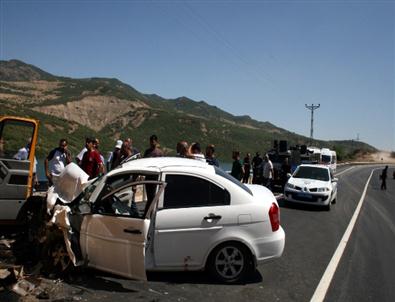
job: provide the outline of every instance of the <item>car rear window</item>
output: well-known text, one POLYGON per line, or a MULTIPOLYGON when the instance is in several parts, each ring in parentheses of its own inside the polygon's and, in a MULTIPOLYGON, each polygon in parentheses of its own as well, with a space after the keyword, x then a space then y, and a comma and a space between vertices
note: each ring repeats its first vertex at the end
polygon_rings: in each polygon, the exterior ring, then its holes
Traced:
POLYGON ((185 175, 174 175, 168 174, 165 179, 166 185, 164 196, 164 208, 181 208, 190 207, 213 206, 230 205, 230 196, 229 192, 206 180, 197 177, 185 175))
POLYGON ((223 177, 232 182, 251 195, 253 195, 250 189, 245 185, 238 180, 234 178, 234 177, 227 173, 223 170, 222 169, 215 166, 214 165, 215 173, 218 175, 223 177))

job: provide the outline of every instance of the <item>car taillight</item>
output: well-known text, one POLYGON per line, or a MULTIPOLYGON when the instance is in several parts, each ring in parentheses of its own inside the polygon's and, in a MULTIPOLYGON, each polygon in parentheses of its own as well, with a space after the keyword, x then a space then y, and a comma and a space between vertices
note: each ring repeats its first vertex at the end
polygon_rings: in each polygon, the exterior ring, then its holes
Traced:
POLYGON ((280 216, 279 207, 274 203, 273 202, 269 210, 269 214, 272 230, 273 232, 278 230, 280 226, 280 216))

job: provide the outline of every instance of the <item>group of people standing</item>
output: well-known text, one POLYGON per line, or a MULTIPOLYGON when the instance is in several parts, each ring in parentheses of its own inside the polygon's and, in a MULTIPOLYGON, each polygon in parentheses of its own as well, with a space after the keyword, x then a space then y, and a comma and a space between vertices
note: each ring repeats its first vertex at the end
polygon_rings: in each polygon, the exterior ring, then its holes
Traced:
MULTIPOLYGON (((95 138, 86 138, 85 146, 75 158, 75 162, 89 175, 89 179, 95 178, 106 172, 115 168, 132 157, 159 157, 164 156, 164 153, 160 147, 159 141, 157 135, 151 135, 149 139, 149 147, 142 156, 139 151, 133 145, 132 139, 117 140, 114 149, 110 154, 105 168, 105 161, 103 156, 99 150, 99 139, 95 138)), ((233 161, 231 175, 243 183, 249 183, 251 169, 252 171, 252 184, 261 184, 272 190, 274 175, 273 163, 267 154, 262 157, 258 151, 251 160, 251 154, 247 153, 242 162, 239 151, 233 151, 232 156, 233 161)), ((65 167, 67 165, 73 161, 70 151, 68 149, 68 143, 66 139, 61 138, 57 147, 50 151, 44 162, 46 176, 51 187, 65 167)), ((200 144, 196 142, 189 144, 184 140, 177 143, 176 150, 178 157, 189 158, 203 161, 215 166, 219 167, 219 162, 215 155, 215 146, 211 144, 207 145, 203 155, 200 144)), ((286 158, 281 166, 279 177, 285 185, 287 179, 287 174, 291 172, 291 167, 286 158)), ((381 187, 382 191, 386 189, 387 170, 387 165, 380 175, 382 182, 381 187)), ((24 149, 17 154, 22 159, 24 149)))
MULTIPOLYGON (((132 139, 128 138, 123 140, 117 140, 114 149, 110 154, 106 162, 106 167, 104 158, 99 149, 99 140, 96 138, 86 138, 85 146, 75 158, 76 164, 89 175, 89 179, 95 178, 106 172, 115 168, 132 157, 140 158, 138 157, 160 157, 165 155, 160 146, 158 138, 155 134, 150 136, 149 141, 149 146, 142 155, 139 150, 134 147, 132 139)), ((70 151, 68 149, 68 143, 66 139, 61 138, 57 147, 50 151, 44 162, 46 176, 50 186, 54 184, 61 173, 66 166, 73 161, 70 151)), ((178 157, 190 158, 204 161, 212 165, 219 166, 219 163, 215 156, 215 146, 211 144, 207 146, 205 154, 203 154, 199 143, 195 142, 190 145, 185 141, 180 141, 176 147, 178 157)))
MULTIPOLYGON (((241 163, 240 156, 240 151, 234 151, 232 155, 233 161, 231 175, 237 179, 244 183, 249 183, 251 168, 252 170, 252 184, 258 184, 263 185, 272 190, 273 181, 274 177, 274 169, 272 161, 270 159, 268 154, 266 154, 262 157, 258 151, 256 154, 251 160, 251 154, 248 152, 241 163)), ((281 167, 281 178, 286 181, 286 175, 291 172, 291 167, 286 160, 281 167)))
MULTIPOLYGON (((89 179, 95 178, 108 171, 113 169, 128 158, 139 153, 137 149, 133 147, 131 138, 123 140, 118 140, 114 150, 111 154, 110 160, 107 161, 107 167, 105 167, 105 160, 99 149, 99 139, 89 137, 86 138, 84 147, 75 158, 76 165, 79 165, 82 170, 89 175, 89 179)), ((66 166, 73 161, 70 151, 68 149, 68 143, 65 138, 60 139, 58 147, 50 151, 44 162, 46 176, 50 186, 54 184, 61 173, 66 166)))

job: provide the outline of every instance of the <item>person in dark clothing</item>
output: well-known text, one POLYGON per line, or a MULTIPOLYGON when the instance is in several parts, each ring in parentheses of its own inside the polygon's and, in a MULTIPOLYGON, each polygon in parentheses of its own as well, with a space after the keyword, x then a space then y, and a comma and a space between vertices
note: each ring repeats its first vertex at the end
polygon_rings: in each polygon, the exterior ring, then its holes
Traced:
POLYGON ((386 166, 382 171, 381 175, 380 177, 382 182, 381 185, 381 190, 385 190, 387 189, 386 184, 387 174, 388 166, 386 166))
POLYGON ((251 154, 249 153, 248 152, 244 158, 243 163, 244 169, 244 173, 242 182, 244 183, 248 183, 250 175, 251 163, 251 154))
POLYGON ((157 137, 154 133, 154 135, 151 135, 149 141, 150 139, 150 148, 146 149, 144 153, 144 158, 149 157, 159 157, 163 156, 163 153, 161 149, 160 148, 159 142, 157 137))
POLYGON ((120 162, 121 154, 121 150, 123 142, 122 140, 117 140, 113 152, 112 152, 110 157, 108 160, 107 165, 107 169, 108 171, 112 170, 118 166, 120 162))
POLYGON ((233 177, 240 181, 242 179, 243 175, 243 166, 240 160, 240 152, 238 151, 234 151, 232 157, 234 160, 232 167, 231 174, 233 177))
POLYGON ((206 147, 205 157, 206 161, 208 164, 213 165, 219 167, 219 163, 217 159, 214 154, 215 152, 215 146, 211 144, 206 147))
POLYGON ((288 180, 288 174, 291 174, 291 165, 289 163, 289 159, 287 158, 285 158, 283 164, 282 162, 281 171, 280 178, 281 176, 281 183, 283 189, 285 185, 288 180))
POLYGON ((126 161, 135 156, 135 157, 140 155, 138 149, 134 148, 133 146, 133 142, 131 138, 128 138, 124 140, 121 147, 120 154, 119 164, 123 164, 126 161))
POLYGON ((262 184, 263 178, 263 160, 259 152, 256 152, 256 154, 252 160, 253 177, 252 182, 254 184, 262 184))
POLYGON ((175 156, 180 157, 187 158, 191 158, 190 154, 189 153, 189 147, 187 142, 185 141, 179 141, 177 144, 176 149, 177 155, 175 156))

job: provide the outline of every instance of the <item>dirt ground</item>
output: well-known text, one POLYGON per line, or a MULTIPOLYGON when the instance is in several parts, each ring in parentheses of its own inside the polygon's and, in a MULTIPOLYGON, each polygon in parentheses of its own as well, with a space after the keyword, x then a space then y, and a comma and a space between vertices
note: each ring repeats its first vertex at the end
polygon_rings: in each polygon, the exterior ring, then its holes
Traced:
POLYGON ((391 164, 395 164, 395 157, 391 157, 391 152, 385 151, 380 151, 376 153, 362 155, 358 156, 357 162, 371 162, 376 163, 391 164))

